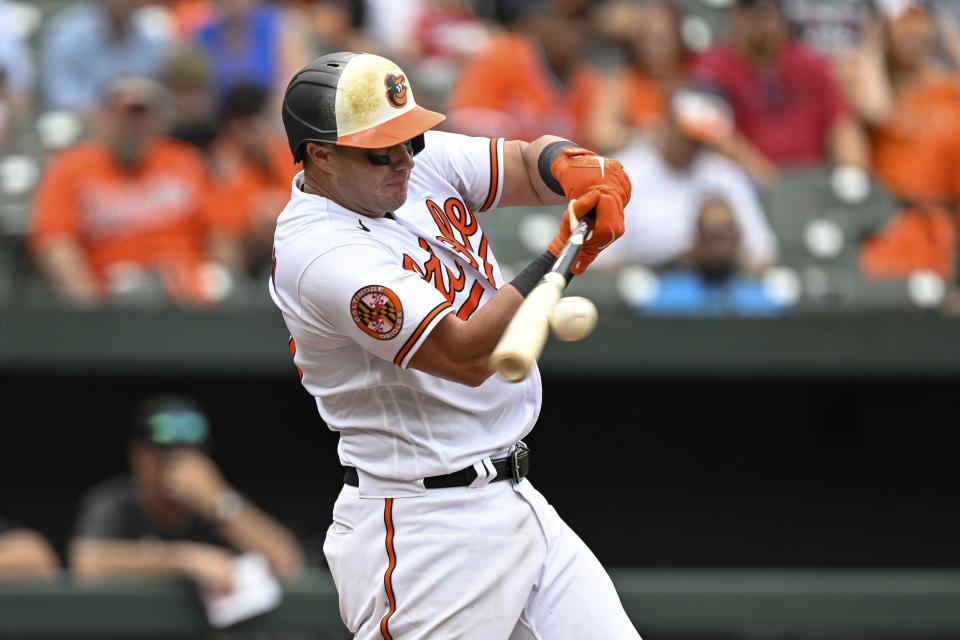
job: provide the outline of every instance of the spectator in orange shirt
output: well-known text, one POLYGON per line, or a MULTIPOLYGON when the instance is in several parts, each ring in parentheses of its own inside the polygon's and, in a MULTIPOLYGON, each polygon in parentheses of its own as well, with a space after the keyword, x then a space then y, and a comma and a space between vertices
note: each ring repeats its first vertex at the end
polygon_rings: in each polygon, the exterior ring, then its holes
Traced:
POLYGON ((589 40, 588 3, 583 0, 540 0, 519 16, 512 31, 490 38, 479 52, 467 63, 451 96, 447 122, 448 129, 472 135, 493 136, 530 140, 549 132, 591 147, 592 142, 587 136, 590 107, 600 86, 600 75, 581 61, 589 40))
POLYGON ((864 47, 847 87, 853 104, 868 125, 871 137, 874 170, 885 187, 909 205, 882 232, 868 242, 863 251, 863 267, 869 275, 880 277, 902 277, 917 269, 930 269, 947 278, 953 274, 954 232, 948 209, 956 206, 960 192, 960 80, 936 69, 933 56, 934 28, 927 4, 918 2, 895 3, 881 2, 882 23, 874 38, 864 47))
POLYGON ((106 93, 98 120, 99 136, 54 156, 36 194, 28 243, 39 266, 58 291, 73 302, 88 305, 106 302, 157 276, 169 298, 180 304, 209 305, 223 295, 224 269, 211 267, 210 258, 234 268, 241 262, 229 222, 219 218, 203 156, 186 145, 161 136, 162 90, 153 81, 140 77, 125 77, 114 82, 106 93))
POLYGON ((232 217, 230 226, 242 233, 246 268, 254 276, 263 268, 269 270, 272 241, 277 217, 289 199, 292 181, 300 168, 292 162, 286 138, 273 132, 266 120, 267 94, 255 86, 243 84, 236 87, 226 95, 221 118, 221 132, 210 148, 210 156, 218 189, 220 202, 232 217))
POLYGON ((663 123, 667 113, 667 97, 673 89, 684 83, 692 55, 684 43, 681 33, 683 15, 676 6, 665 0, 656 0, 652 3, 637 6, 632 4, 613 5, 611 11, 605 15, 604 31, 609 32, 609 38, 620 43, 627 55, 627 65, 605 78, 603 91, 599 92, 590 121, 593 128, 589 136, 599 149, 615 149, 626 145, 632 129, 648 133, 663 123))

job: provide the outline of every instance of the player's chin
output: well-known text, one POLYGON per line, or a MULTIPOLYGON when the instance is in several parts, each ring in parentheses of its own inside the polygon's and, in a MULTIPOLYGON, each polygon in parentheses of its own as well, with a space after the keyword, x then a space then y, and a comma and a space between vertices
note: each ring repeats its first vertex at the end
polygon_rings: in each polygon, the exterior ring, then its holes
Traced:
POLYGON ((407 196, 407 182, 390 184, 384 186, 383 191, 384 200, 387 205, 387 210, 392 211, 396 210, 406 202, 407 196))

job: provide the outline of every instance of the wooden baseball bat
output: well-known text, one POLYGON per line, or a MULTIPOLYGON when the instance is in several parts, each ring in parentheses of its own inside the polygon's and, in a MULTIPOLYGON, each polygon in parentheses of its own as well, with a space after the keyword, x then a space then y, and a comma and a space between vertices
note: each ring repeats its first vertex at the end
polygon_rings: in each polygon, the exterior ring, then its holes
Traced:
POLYGON ((490 360, 491 367, 508 381, 518 382, 526 377, 531 367, 541 353, 549 333, 549 316, 553 307, 561 297, 567 283, 567 275, 575 261, 592 226, 594 215, 592 211, 582 218, 564 246, 551 269, 525 299, 509 323, 492 353, 490 360))

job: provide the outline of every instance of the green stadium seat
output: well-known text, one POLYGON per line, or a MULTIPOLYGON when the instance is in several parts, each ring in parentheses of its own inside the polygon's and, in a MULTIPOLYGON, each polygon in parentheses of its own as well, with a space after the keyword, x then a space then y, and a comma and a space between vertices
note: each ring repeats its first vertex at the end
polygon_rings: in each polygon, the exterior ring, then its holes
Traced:
POLYGON ((671 0, 673 4, 681 10, 685 17, 682 27, 682 34, 687 45, 695 50, 701 49, 697 42, 698 34, 702 27, 706 27, 709 40, 708 44, 714 44, 726 38, 727 30, 727 15, 732 1, 722 0, 671 0))
POLYGON ((517 270, 522 268, 533 258, 540 254, 546 247, 546 243, 542 244, 542 250, 536 251, 523 240, 523 231, 529 227, 531 222, 546 220, 545 216, 552 216, 556 221, 554 229, 559 222, 561 213, 559 207, 510 207, 492 210, 479 215, 480 222, 497 259, 501 266, 517 270))
POLYGON ((0 304, 5 304, 11 299, 14 285, 15 274, 13 253, 4 241, 0 238, 0 304))
POLYGON ((620 290, 617 274, 602 272, 593 273, 588 271, 581 275, 573 278, 565 292, 564 296, 582 296, 591 299, 601 312, 618 311, 630 311, 631 307, 625 300, 620 290))
POLYGON ((840 200, 831 185, 831 171, 826 168, 786 170, 776 185, 761 194, 768 218, 780 242, 780 263, 795 269, 801 279, 803 294, 796 309, 800 312, 849 311, 900 312, 918 308, 911 296, 905 280, 874 281, 863 277, 859 265, 859 253, 863 240, 883 227, 898 212, 898 203, 875 181, 871 181, 868 195, 856 204, 840 200))
POLYGON ((781 240, 787 242, 802 240, 810 220, 827 219, 837 224, 847 237, 859 241, 878 230, 892 218, 899 208, 897 202, 875 181, 871 181, 869 192, 866 198, 857 203, 844 202, 838 198, 831 185, 831 171, 825 168, 793 169, 784 171, 776 185, 761 194, 764 206, 774 231, 781 240))

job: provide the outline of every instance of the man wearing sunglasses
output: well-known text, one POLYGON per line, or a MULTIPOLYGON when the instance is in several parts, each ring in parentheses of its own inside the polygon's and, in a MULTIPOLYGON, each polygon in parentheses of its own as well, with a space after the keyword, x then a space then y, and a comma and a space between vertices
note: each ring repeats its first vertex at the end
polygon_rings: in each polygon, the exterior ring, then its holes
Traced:
POLYGON ((532 429, 540 410, 541 386, 537 369, 516 385, 491 374, 489 355, 521 302, 552 265, 574 222, 594 209, 597 220, 572 273, 581 273, 599 252, 623 233, 623 206, 629 199, 631 185, 620 164, 551 135, 530 142, 470 137, 433 130, 445 117, 417 106, 407 76, 393 62, 370 54, 338 53, 318 58, 294 76, 285 93, 282 117, 295 161, 305 170, 294 179, 290 202, 278 218, 269 290, 291 333, 290 348, 305 388, 313 395, 326 425, 340 433, 339 456, 344 469, 344 483, 323 548, 339 592, 342 618, 357 640, 439 638, 477 639, 638 638, 606 573, 593 555, 526 479, 531 453, 521 440, 532 429), (556 239, 511 282, 505 281, 478 218, 494 208, 521 205, 566 207, 556 239))
POLYGON ((294 578, 302 565, 302 553, 295 537, 280 523, 230 487, 207 452, 210 445, 210 426, 206 416, 192 399, 179 396, 157 396, 145 399, 138 407, 128 441, 129 475, 109 479, 86 492, 69 550, 70 563, 75 575, 84 578, 178 576, 190 577, 213 593, 230 593, 234 587, 233 557, 235 552, 258 552, 266 559, 275 575, 282 578, 294 578))

